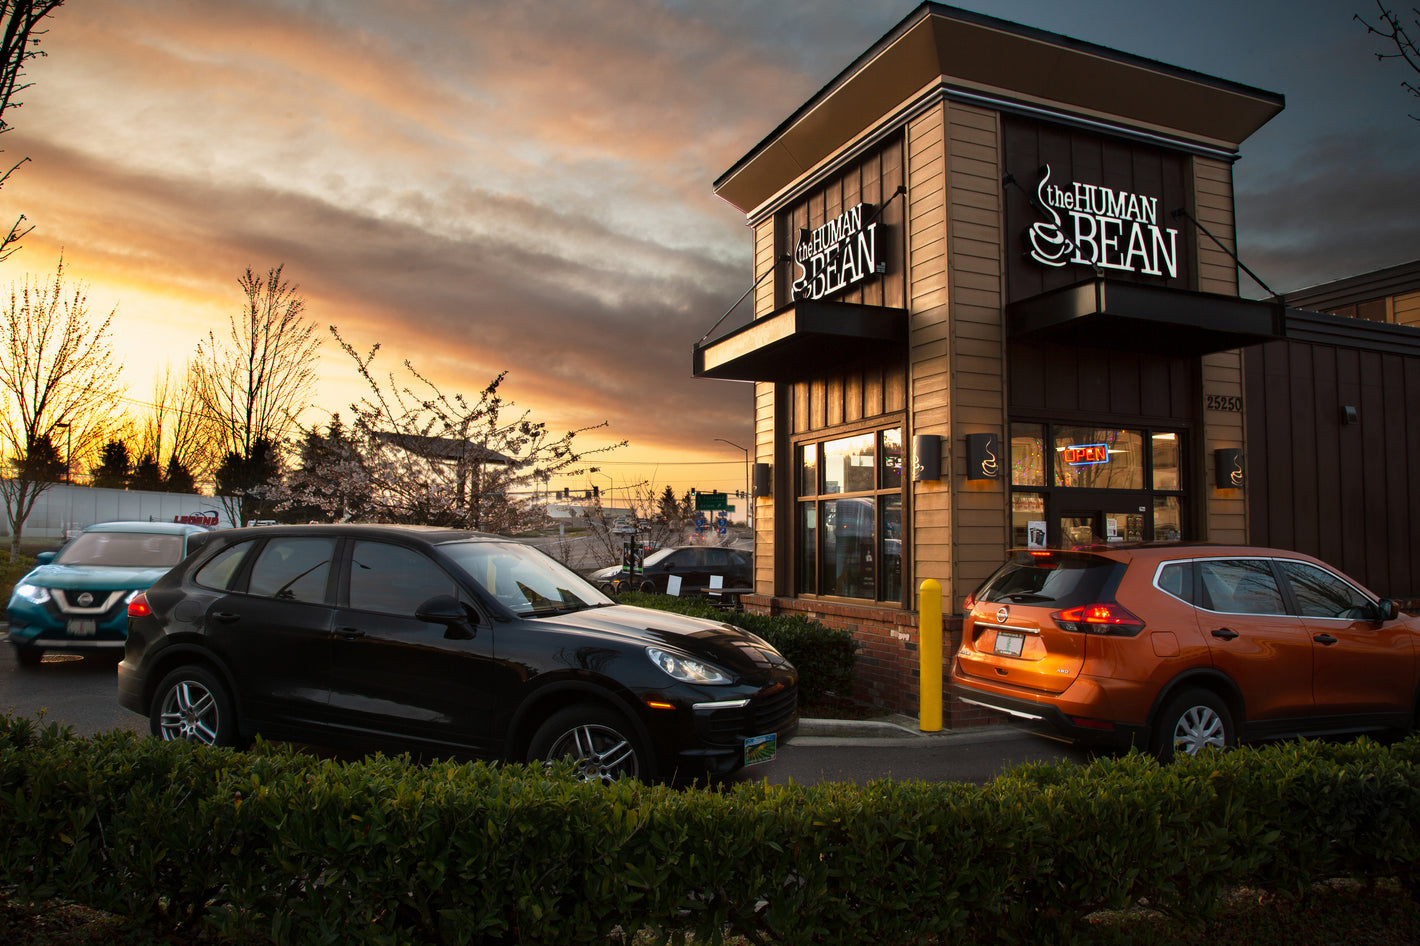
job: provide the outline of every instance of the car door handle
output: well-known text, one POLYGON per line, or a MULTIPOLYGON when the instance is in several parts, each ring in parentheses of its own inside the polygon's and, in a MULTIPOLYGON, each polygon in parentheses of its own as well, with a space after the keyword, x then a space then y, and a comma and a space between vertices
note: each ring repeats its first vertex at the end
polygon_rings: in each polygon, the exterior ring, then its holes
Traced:
POLYGON ((1322 633, 1317 635, 1313 638, 1315 642, 1328 646, 1337 643, 1338 639, 1326 633, 1322 633))
POLYGON ((215 612, 211 615, 214 620, 224 623, 231 623, 239 620, 240 614, 234 612, 221 611, 215 612))
POLYGON ((1237 632, 1229 628, 1223 627, 1210 631, 1213 637, 1229 641, 1241 636, 1237 632))
POLYGON ((336 629, 336 634, 343 639, 350 640, 354 640, 359 639, 365 636, 365 632, 356 627, 342 627, 336 629))

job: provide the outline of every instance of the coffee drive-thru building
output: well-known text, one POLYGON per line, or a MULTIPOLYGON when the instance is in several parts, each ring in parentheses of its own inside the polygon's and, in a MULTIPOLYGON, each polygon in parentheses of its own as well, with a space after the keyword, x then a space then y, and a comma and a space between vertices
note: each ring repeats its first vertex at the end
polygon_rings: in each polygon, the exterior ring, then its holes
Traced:
MULTIPOLYGON (((714 192, 746 215, 755 242, 751 299, 693 348, 695 376, 754 383, 755 594, 744 599, 752 610, 797 613, 852 631, 862 643, 858 695, 912 714, 918 710, 918 588, 926 578, 941 582, 949 632, 960 629, 960 602, 1015 548, 1176 539, 1275 545, 1318 554, 1386 596, 1420 595, 1420 333, 1396 322, 1304 311, 1282 298, 1244 299, 1239 289, 1253 278, 1236 256, 1232 170, 1245 140, 1284 108, 1281 95, 940 4, 925 2, 717 179, 714 192)), ((987 711, 958 703, 947 690, 945 719, 953 727, 981 721, 987 711)))

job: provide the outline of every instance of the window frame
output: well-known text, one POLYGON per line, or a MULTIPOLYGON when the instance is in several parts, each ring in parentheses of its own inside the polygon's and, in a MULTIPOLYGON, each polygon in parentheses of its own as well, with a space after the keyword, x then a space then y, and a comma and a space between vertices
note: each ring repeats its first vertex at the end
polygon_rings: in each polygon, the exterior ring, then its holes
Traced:
POLYGON ((874 423, 814 432, 795 439, 789 444, 793 467, 790 479, 794 492, 792 539, 789 557, 790 583, 795 597, 843 601, 880 607, 904 607, 910 585, 909 498, 912 478, 908 474, 907 425, 904 417, 877 417, 874 423), (872 513, 872 598, 823 591, 824 541, 828 531, 825 509, 832 504, 869 500, 872 513), (827 445, 871 434, 872 446, 869 465, 872 471, 872 488, 845 490, 846 482, 838 483, 834 491, 826 491, 825 482, 828 466, 825 451, 827 445), (887 568, 889 540, 897 544, 896 596, 887 598, 891 569, 887 568), (806 512, 810 508, 814 513, 812 565, 806 560, 806 512), (888 538, 886 514, 890 499, 897 499, 897 535, 888 538), (812 451, 813 492, 805 492, 806 452, 812 451), (884 447, 893 431, 896 435, 895 454, 884 447))

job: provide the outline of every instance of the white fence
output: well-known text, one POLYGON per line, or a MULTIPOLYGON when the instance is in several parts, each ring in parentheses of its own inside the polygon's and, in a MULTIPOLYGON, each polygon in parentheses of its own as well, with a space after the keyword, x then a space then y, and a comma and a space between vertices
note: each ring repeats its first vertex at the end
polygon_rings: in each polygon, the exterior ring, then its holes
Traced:
MULTIPOLYGON (((56 484, 40 495, 25 522, 22 533, 25 540, 61 540, 67 530, 75 530, 98 522, 119 521, 171 521, 187 519, 229 528, 232 524, 218 497, 204 495, 115 489, 56 484)), ((0 536, 8 537, 10 532, 6 518, 0 514, 0 536)))

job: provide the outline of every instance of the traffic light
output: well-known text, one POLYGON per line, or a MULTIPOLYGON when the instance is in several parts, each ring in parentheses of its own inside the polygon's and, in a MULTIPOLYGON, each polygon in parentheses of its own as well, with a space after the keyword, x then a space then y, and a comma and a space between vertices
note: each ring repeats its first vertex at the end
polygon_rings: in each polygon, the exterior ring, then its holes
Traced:
POLYGON ((595 485, 592 488, 592 493, 593 497, 599 497, 599 486, 595 485))

